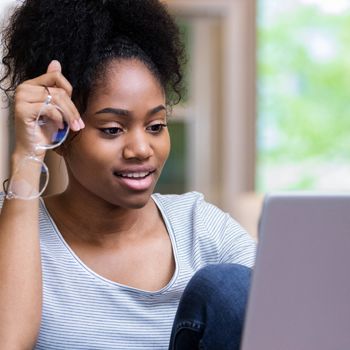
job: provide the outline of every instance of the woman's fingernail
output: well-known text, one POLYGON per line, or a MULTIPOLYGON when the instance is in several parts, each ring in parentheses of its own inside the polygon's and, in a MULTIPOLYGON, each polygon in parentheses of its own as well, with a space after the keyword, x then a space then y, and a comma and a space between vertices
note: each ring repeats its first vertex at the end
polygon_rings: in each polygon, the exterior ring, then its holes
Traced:
POLYGON ((79 122, 80 126, 81 129, 85 127, 85 124, 81 118, 79 118, 79 122))
POLYGON ((79 131, 81 129, 79 121, 76 119, 72 122, 72 129, 75 131, 79 131))

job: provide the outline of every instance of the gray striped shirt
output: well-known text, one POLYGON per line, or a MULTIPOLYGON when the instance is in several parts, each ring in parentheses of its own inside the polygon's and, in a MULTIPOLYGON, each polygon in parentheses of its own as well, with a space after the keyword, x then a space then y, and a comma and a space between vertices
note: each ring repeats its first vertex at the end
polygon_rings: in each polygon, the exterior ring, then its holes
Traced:
POLYGON ((159 291, 151 292, 141 290, 113 282, 97 274, 84 264, 70 248, 64 240, 42 202, 40 206, 40 226, 43 279, 43 307, 41 328, 35 349, 40 350, 135 349, 167 349, 173 321, 181 294, 189 280, 198 269, 209 264, 220 263, 236 263, 252 267, 255 256, 255 243, 250 237, 230 216, 211 204, 205 202, 201 194, 193 192, 182 195, 166 195, 154 194, 153 198, 161 212, 171 240, 176 266, 175 272, 170 282, 159 291))

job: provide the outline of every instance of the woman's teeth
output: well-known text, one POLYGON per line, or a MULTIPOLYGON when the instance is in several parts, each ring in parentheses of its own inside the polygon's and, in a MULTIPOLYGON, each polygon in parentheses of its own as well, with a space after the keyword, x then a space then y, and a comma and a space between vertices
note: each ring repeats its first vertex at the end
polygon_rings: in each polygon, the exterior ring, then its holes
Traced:
POLYGON ((143 178, 150 174, 149 172, 139 172, 135 173, 133 173, 119 174, 116 175, 120 176, 124 178, 143 178))

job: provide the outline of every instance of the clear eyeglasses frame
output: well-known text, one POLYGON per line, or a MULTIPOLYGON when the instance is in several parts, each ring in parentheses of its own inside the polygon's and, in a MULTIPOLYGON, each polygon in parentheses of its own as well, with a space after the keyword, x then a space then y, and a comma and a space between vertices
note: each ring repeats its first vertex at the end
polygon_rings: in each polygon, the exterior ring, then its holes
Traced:
POLYGON ((44 88, 48 91, 48 96, 38 112, 33 130, 34 148, 32 152, 19 161, 10 179, 4 181, 3 186, 5 194, 7 199, 14 199, 31 200, 40 197, 46 189, 49 182, 49 169, 42 159, 40 158, 38 153, 44 151, 58 147, 64 142, 68 135, 69 131, 68 125, 65 121, 64 113, 61 108, 52 102, 52 97, 47 87, 44 88), (63 119, 63 129, 59 127, 57 123, 62 123, 54 121, 63 119))

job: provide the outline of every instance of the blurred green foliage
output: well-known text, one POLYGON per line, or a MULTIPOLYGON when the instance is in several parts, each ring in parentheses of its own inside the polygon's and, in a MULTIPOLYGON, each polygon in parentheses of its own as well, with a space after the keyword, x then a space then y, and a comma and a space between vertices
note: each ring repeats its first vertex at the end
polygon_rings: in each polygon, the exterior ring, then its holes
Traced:
POLYGON ((171 150, 170 155, 160 177, 155 190, 157 192, 166 194, 171 193, 180 194, 186 192, 186 165, 187 159, 185 156, 187 153, 187 134, 186 124, 182 121, 178 121, 170 119, 168 124, 171 141, 171 150))
MULTIPOLYGON (((277 2, 273 0, 259 0, 258 37, 258 165, 257 188, 262 191, 270 190, 262 177, 268 175, 268 168, 292 163, 305 165, 309 161, 322 163, 331 161, 350 163, 350 13, 334 14, 324 12, 318 5, 307 5, 291 1, 281 2, 278 9, 274 8, 275 14, 267 13, 277 2)), ((312 189, 315 185, 315 181, 306 166, 284 189, 312 189)))
MULTIPOLYGON (((187 122, 169 116, 168 123, 168 127, 171 140, 171 151, 168 159, 165 165, 154 192, 166 194, 180 194, 186 192, 187 186, 187 163, 188 147, 187 122)), ((182 66, 183 82, 182 98, 179 104, 181 106, 186 106, 189 102, 190 98, 188 88, 190 78, 189 55, 192 42, 192 31, 191 25, 188 19, 177 16, 176 20, 179 27, 182 42, 184 43, 185 54, 186 56, 182 66)))

